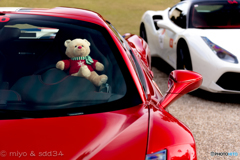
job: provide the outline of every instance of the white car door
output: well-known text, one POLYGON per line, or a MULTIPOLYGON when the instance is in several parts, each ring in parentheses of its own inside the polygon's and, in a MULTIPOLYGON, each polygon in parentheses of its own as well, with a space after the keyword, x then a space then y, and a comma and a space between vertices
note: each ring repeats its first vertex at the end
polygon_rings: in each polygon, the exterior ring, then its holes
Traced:
POLYGON ((161 56, 166 61, 172 66, 176 69, 176 60, 177 44, 177 40, 180 34, 186 29, 187 21, 187 12, 190 4, 187 2, 181 2, 176 5, 169 10, 168 14, 165 14, 164 19, 163 21, 158 21, 158 25, 161 29, 158 30, 159 44, 160 46, 164 52, 161 56))

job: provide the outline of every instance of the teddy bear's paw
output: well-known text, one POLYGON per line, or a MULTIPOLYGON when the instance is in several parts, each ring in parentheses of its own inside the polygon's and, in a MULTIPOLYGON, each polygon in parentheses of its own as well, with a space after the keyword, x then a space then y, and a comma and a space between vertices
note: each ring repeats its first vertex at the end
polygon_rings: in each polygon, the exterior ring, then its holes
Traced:
POLYGON ((80 68, 83 70, 89 68, 85 65, 82 65, 80 68))
POLYGON ((78 76, 78 73, 73 73, 75 74, 71 74, 71 76, 78 76))
POLYGON ((98 76, 100 77, 100 81, 98 85, 99 86, 100 86, 105 83, 107 82, 108 78, 106 75, 100 75, 102 76, 98 76))
POLYGON ((83 65, 80 69, 80 73, 81 71, 82 76, 88 78, 91 74, 91 72, 85 64, 84 67, 83 65))
POLYGON ((97 71, 103 71, 104 69, 104 65, 98 62, 95 64, 95 66, 97 71))
POLYGON ((57 68, 61 70, 64 70, 65 65, 63 61, 58 61, 56 65, 56 69, 57 68))

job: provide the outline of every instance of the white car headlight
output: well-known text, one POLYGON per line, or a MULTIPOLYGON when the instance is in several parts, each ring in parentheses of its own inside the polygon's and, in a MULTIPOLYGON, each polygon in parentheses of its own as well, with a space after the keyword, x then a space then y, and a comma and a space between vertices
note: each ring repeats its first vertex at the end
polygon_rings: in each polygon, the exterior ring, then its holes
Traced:
POLYGON ((232 54, 219 46, 210 41, 207 37, 201 37, 204 41, 217 56, 221 59, 228 62, 233 63, 238 63, 237 57, 232 54))
POLYGON ((146 155, 146 159, 144 160, 167 160, 167 150, 161 150, 161 151, 150 154, 148 154, 146 155))

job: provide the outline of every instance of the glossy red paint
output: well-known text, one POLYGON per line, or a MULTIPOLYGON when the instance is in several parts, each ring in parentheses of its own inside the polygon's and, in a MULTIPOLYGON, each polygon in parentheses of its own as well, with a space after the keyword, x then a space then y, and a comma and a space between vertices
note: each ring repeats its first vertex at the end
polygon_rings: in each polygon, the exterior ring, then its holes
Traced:
POLYGON ((148 118, 148 108, 144 105, 139 105, 139 106, 117 111, 94 114, 74 116, 65 117, 33 119, 11 120, 0 120, 0 126, 1 130, 0 134, 1 140, 0 151, 4 149, 7 153, 6 159, 14 158, 18 160, 19 156, 13 156, 13 152, 26 152, 27 154, 26 158, 31 158, 30 154, 33 150, 36 155, 33 159, 52 159, 54 156, 39 156, 39 152, 49 152, 53 151, 62 152, 63 156, 56 156, 57 159, 127 159, 125 158, 133 159, 144 159, 146 150, 147 142, 148 118))
MULTIPOLYGON (((123 35, 126 41, 127 41, 133 52, 137 58, 137 60, 141 67, 143 71, 144 75, 145 82, 147 83, 147 87, 146 89, 147 99, 145 103, 149 104, 153 104, 157 107, 158 102, 161 100, 162 96, 162 94, 155 82, 153 80, 153 73, 151 70, 151 61, 150 62, 145 59, 151 59, 151 58, 150 55, 150 50, 147 44, 143 39, 138 36, 128 33, 127 33, 123 35), (150 58, 146 58, 149 57, 150 57, 150 58), (142 43, 142 47, 141 45, 142 43)), ((129 55, 130 57, 131 59, 131 55, 129 55)))
MULTIPOLYGON (((202 82, 202 75, 193 72, 182 70, 173 71, 170 75, 171 85, 169 85, 169 89, 167 94, 163 97, 160 91, 151 77, 148 72, 149 67, 146 66, 147 61, 143 58, 146 52, 139 52, 141 49, 141 45, 137 50, 137 45, 139 41, 136 36, 129 34, 125 34, 125 38, 129 44, 132 48, 133 52, 137 55, 141 55, 142 56, 137 56, 139 63, 143 64, 141 66, 145 74, 145 79, 147 83, 148 87, 147 91, 148 95, 147 103, 150 107, 149 130, 148 142, 147 155, 167 148, 167 154, 168 159, 183 160, 189 159, 190 160, 197 160, 196 153, 195 142, 193 137, 189 129, 170 114, 160 107, 165 108, 170 105, 173 101, 177 99, 186 93, 195 89, 199 87, 202 82)), ((143 49, 147 49, 142 47, 143 49)))
POLYGON ((202 76, 199 74, 195 72, 184 70, 176 70, 172 72, 171 73, 169 76, 169 90, 168 90, 166 95, 161 99, 160 104, 164 109, 177 99, 181 97, 183 95, 196 89, 201 86, 202 80, 202 76))
MULTIPOLYGON (((147 102, 150 108, 149 131, 148 144, 147 155, 164 149, 167 149, 168 156, 167 154, 168 159, 173 159, 186 160, 184 159, 197 160, 196 154, 195 143, 193 136, 187 127, 167 112, 161 108, 157 107, 160 101, 160 106, 164 106, 164 109, 171 104, 171 102, 182 96, 184 94, 199 87, 202 82, 202 76, 194 72, 186 71, 174 71, 170 74, 170 78, 173 82, 169 89, 169 91, 162 99, 162 95, 155 83, 152 79, 152 77, 147 74, 148 71, 146 63, 142 57, 144 56, 137 56, 140 63, 145 64, 141 66, 145 74, 145 79, 148 85, 148 100, 147 102)), ((128 42, 132 48, 135 54, 138 54, 140 49, 136 49, 137 44, 133 46, 131 43, 135 44, 134 42, 138 41, 137 38, 131 35, 126 36, 125 38, 128 42)), ((145 55, 144 51, 141 55, 145 55)))
POLYGON ((125 39, 126 39, 129 44, 129 45, 136 54, 140 59, 143 63, 145 66, 146 64, 146 68, 153 78, 153 72, 151 70, 151 57, 150 50, 146 42, 140 37, 139 36, 128 33, 127 33, 125 34, 124 35, 125 39))
POLYGON ((128 33, 123 35, 126 36, 125 38, 128 42, 132 49, 137 51, 139 53, 138 57, 139 55, 139 59, 140 57, 143 62, 144 60, 144 64, 145 62, 148 67, 149 65, 147 59, 148 57, 146 56, 149 56, 150 50, 149 51, 148 47, 144 46, 144 45, 146 42, 139 37, 140 36, 134 35, 128 33))
MULTIPOLYGON (((119 50, 128 68, 137 87, 142 100, 142 104, 134 107, 116 111, 93 114, 64 117, 33 119, 9 120, 0 120, 0 136, 5 138, 1 139, 0 151, 5 150, 9 159, 9 152, 26 152, 28 157, 33 150, 37 155, 40 152, 60 151, 65 155, 56 157, 56 159, 102 159, 106 160, 135 159, 145 159, 146 154, 156 152, 163 149, 167 149, 168 159, 177 160, 184 160, 188 158, 191 160, 196 160, 196 152, 194 139, 189 129, 170 114, 164 110, 171 102, 186 92, 196 88, 201 80, 199 75, 191 72, 183 71, 178 71, 172 72, 170 81, 174 85, 171 85, 168 93, 163 97, 161 92, 152 78, 150 51, 146 42, 136 35, 126 34, 125 38, 136 56, 139 63, 144 74, 144 78, 147 84, 146 97, 138 76, 128 55, 117 38, 100 15, 94 12, 86 10, 59 7, 52 9, 33 9, 28 12, 13 12, 16 14, 30 14, 52 16, 75 19, 94 23, 104 27, 108 31, 119 50)), ((51 159, 54 157, 45 156, 44 159, 51 159)), ((35 159, 42 159, 43 157, 36 156, 35 159)), ((10 157, 12 158, 19 159, 19 157, 10 157)))
POLYGON ((168 153, 168 159, 175 160, 197 160, 196 152, 196 148, 194 142, 193 144, 189 144, 175 145, 167 147, 168 153))
MULTIPOLYGON (((99 24, 97 25, 105 26, 104 23, 103 17, 99 14, 95 12, 89 10, 73 8, 65 7, 55 7, 57 8, 47 9, 43 9, 45 10, 39 9, 34 9, 30 10, 30 14, 42 15, 53 16, 67 18, 80 20, 89 22, 99 24)), ((23 12, 17 12, 23 14, 25 13, 23 12)), ((29 14, 28 12, 27 14, 29 14)))
POLYGON ((5 13, 22 14, 35 15, 39 15, 50 16, 66 18, 80 20, 89 22, 97 24, 101 26, 105 26, 104 21, 101 15, 95 12, 87 10, 81 9, 72 8, 62 7, 55 7, 57 8, 47 9, 29 9, 27 12, 27 9, 22 11, 20 10, 16 12, 17 11, 12 11, 2 12, 5 13))
POLYGON ((159 108, 160 109, 156 109, 154 106, 150 106, 150 112, 149 129, 149 133, 148 148, 147 153, 149 154, 165 149, 169 146, 179 145, 184 144, 195 144, 194 139, 191 133, 187 127, 180 122, 170 114, 163 109, 159 108))

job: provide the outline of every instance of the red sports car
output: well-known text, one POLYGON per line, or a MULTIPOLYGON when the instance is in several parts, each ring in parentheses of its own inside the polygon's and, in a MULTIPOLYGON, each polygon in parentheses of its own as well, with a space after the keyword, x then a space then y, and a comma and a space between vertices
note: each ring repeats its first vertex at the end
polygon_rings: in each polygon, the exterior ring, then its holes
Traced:
MULTIPOLYGON (((165 110, 172 102, 186 93, 199 87, 202 81, 202 76, 192 71, 177 70, 170 73, 168 85, 169 89, 164 96, 154 81, 151 65, 150 51, 146 42, 137 35, 127 34, 121 36, 113 26, 113 25, 98 14, 92 11, 80 9, 58 7, 53 9, 23 8, 0 8, 0 138, 0 159, 17 159, 21 158, 30 159, 49 159, 118 160, 187 160, 197 160, 194 138, 188 128, 165 110), (92 66, 96 75, 105 75, 108 79, 98 86, 83 75, 77 74, 70 74, 68 70, 57 69, 56 65, 59 61, 71 59, 79 64, 79 74, 82 66, 81 55, 76 60, 66 55, 66 39, 71 41, 75 39, 84 39, 89 41, 91 58, 82 59, 87 63, 95 60, 92 66), (97 61, 103 65, 102 71, 97 69, 97 61)), ((74 45, 75 49, 80 49, 86 46, 74 45)))

